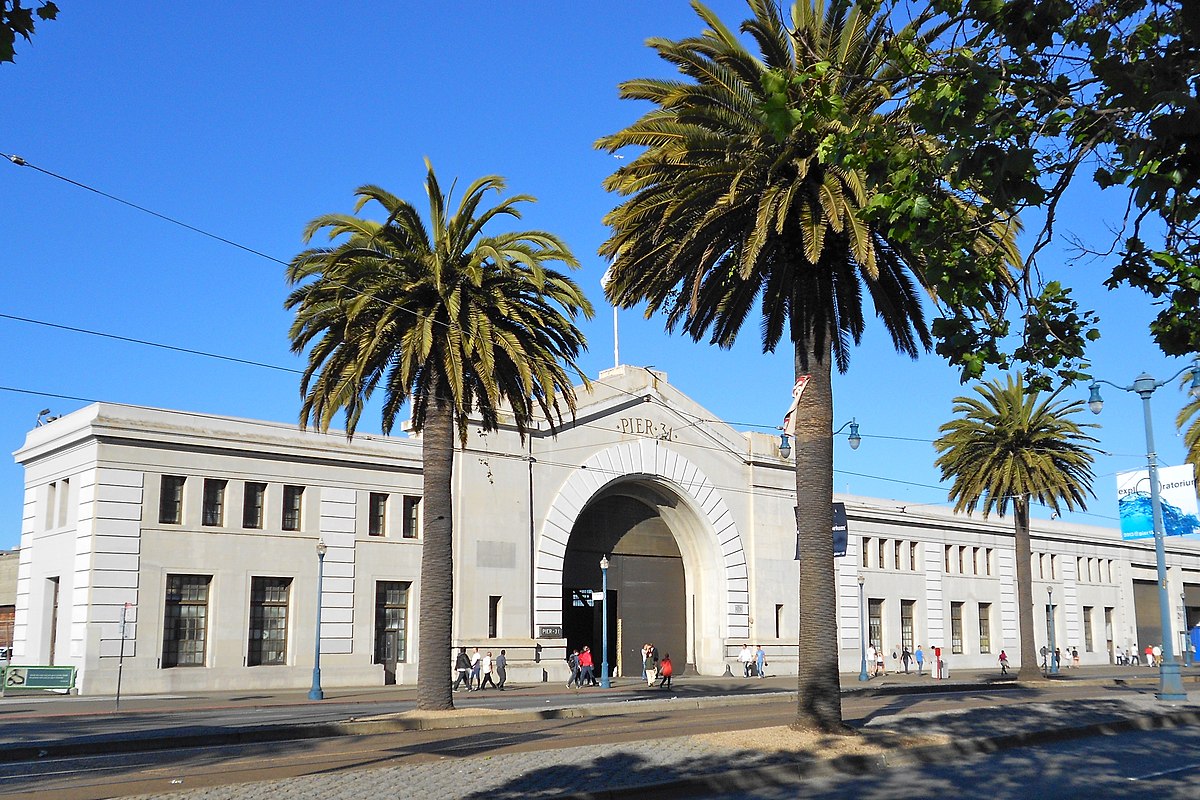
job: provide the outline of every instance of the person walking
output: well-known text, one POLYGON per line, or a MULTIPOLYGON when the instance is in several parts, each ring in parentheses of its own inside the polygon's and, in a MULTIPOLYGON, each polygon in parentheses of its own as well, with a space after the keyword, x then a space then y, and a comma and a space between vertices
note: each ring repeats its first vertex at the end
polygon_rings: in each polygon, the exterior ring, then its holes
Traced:
POLYGON ((914 657, 917 667, 918 675, 921 676, 923 672, 924 658, 924 654, 922 648, 922 646, 918 645, 915 652, 914 657))
POLYGON ((647 686, 652 686, 657 676, 656 665, 654 661, 654 649, 652 644, 647 643, 643 649, 644 657, 643 667, 646 678, 647 686))
POLYGON ((884 652, 882 646, 876 650, 876 664, 878 673, 880 673, 886 677, 885 660, 884 652))
POLYGON ((465 647, 459 649, 460 650, 455 662, 455 670, 457 674, 457 678, 453 684, 452 691, 458 691, 460 684, 465 683, 468 691, 472 691, 469 677, 471 666, 470 658, 467 653, 465 647))
POLYGON ((1007 653, 1002 649, 999 655, 999 662, 1001 669, 1002 676, 1008 674, 1009 664, 1007 653))
POLYGON ((479 687, 480 690, 484 689, 489 683, 494 687, 498 687, 492 675, 493 661, 492 651, 488 651, 481 660, 481 668, 482 680, 479 687))
POLYGON ((661 677, 660 688, 668 690, 672 689, 673 666, 668 652, 663 657, 660 666, 661 677))
POLYGON ((500 691, 504 691, 506 680, 506 668, 507 664, 506 651, 502 649, 496 659, 495 664, 496 673, 498 677, 498 682, 497 687, 500 691))
POLYGON ((760 644, 756 646, 755 659, 756 670, 760 679, 765 677, 766 656, 765 651, 760 644))
POLYGON ((874 676, 876 669, 876 649, 873 644, 869 644, 866 653, 866 660, 872 671, 872 676, 874 676))
POLYGON ((570 676, 566 686, 568 688, 578 688, 580 673, 579 650, 572 650, 568 656, 567 660, 570 670, 570 676))
POLYGON ((749 644, 745 642, 738 656, 739 661, 743 667, 743 677, 747 678, 751 677, 753 667, 752 667, 754 656, 753 652, 749 644))
POLYGON ((1072 667, 1077 669, 1080 665, 1080 658, 1079 653, 1077 647, 1072 647, 1071 653, 1072 661, 1072 667))
POLYGON ((480 675, 482 657, 477 646, 473 651, 470 657, 470 672, 469 685, 478 690, 481 680, 481 673, 480 675))
POLYGON ((599 684, 595 679, 593 671, 594 662, 590 647, 585 645, 579 657, 581 674, 580 677, 580 683, 590 686, 595 686, 599 684))

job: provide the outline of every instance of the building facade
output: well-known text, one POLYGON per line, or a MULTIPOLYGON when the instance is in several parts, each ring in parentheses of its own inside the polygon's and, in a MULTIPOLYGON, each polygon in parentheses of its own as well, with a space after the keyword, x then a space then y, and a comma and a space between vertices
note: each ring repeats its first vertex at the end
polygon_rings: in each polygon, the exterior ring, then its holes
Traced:
MULTIPOLYGON (((421 453, 419 439, 313 433, 283 424, 99 403, 33 429, 15 457, 27 470, 14 624, 14 664, 75 665, 81 693, 114 692, 120 665, 126 693, 307 687, 317 645, 318 542, 323 545, 319 644, 326 687, 415 683, 421 558, 421 453)), ((508 654, 510 681, 562 679, 566 649, 587 644, 599 653, 607 619, 610 663, 617 673, 637 674, 637 651, 650 640, 686 671, 724 675, 744 643, 763 644, 775 675, 799 669, 793 463, 780 456, 775 435, 741 432, 716 419, 652 370, 619 366, 581 397, 576 418, 555 435, 537 429, 523 441, 510 426, 488 434, 474 427, 455 461, 455 644, 508 654), (603 556, 608 556, 607 595, 601 593, 603 556)), ((886 652, 937 646, 955 667, 994 667, 1000 649, 1019 660, 1011 519, 983 519, 856 496, 840 496, 848 515, 848 553, 837 560, 838 651, 844 671, 857 671, 865 637, 886 652)), ((1034 522, 1035 640, 1044 645, 1052 623, 1059 647, 1078 647, 1083 664, 1109 663, 1115 649, 1158 642, 1158 598, 1152 544, 1121 541, 1117 530, 1049 522, 1034 522)), ((1200 547, 1190 541, 1168 543, 1170 611, 1181 633, 1200 613, 1200 547)))

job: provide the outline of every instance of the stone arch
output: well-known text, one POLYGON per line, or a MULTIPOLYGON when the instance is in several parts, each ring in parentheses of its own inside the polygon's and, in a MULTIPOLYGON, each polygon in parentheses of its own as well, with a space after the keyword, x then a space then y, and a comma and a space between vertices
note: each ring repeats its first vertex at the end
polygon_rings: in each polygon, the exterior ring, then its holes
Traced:
MULTIPOLYGON (((673 490, 688 505, 698 524, 690 527, 702 533, 692 543, 719 575, 714 586, 723 613, 718 616, 723 639, 744 640, 749 637, 749 606, 747 560, 741 537, 733 517, 721 495, 699 468, 659 439, 643 439, 615 445, 594 454, 571 474, 555 495, 538 536, 535 572, 534 634, 544 626, 562 627, 563 564, 569 538, 582 511, 596 495, 614 484, 633 479, 648 480, 673 490)), ((718 604, 706 602, 705 606, 716 609, 718 604)))

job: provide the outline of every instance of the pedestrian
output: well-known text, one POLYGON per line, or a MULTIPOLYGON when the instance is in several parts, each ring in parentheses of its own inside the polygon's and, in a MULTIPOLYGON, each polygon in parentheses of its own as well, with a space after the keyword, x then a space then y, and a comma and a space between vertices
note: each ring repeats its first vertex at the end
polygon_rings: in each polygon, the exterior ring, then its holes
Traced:
POLYGON ((1119 666, 1124 664, 1124 654, 1123 650, 1121 646, 1117 645, 1113 653, 1114 663, 1119 666))
POLYGON ((663 657, 661 662, 660 669, 661 675, 660 688, 670 690, 672 689, 673 666, 668 652, 663 657))
POLYGON ((481 677, 480 673, 482 656, 479 652, 478 646, 473 651, 470 657, 470 674, 469 683, 473 688, 478 689, 480 684, 481 677))
POLYGON ((490 650, 483 657, 481 661, 481 666, 482 680, 479 688, 482 690, 490 683, 493 687, 498 687, 492 675, 493 662, 493 656, 490 650))
POLYGON ((455 670, 457 674, 457 678, 453 684, 452 691, 458 691, 460 684, 465 683, 468 691, 471 691, 471 687, 469 675, 471 666, 470 659, 464 646, 460 650, 455 662, 455 670))
POLYGON ((884 653, 882 646, 876 650, 876 660, 877 672, 885 676, 886 676, 885 661, 884 653))
POLYGON ((902 647, 901 656, 901 660, 905 674, 909 674, 910 670, 910 663, 912 659, 912 654, 906 645, 902 647))
POLYGON ((1052 654, 1053 662, 1053 667, 1055 671, 1061 670, 1061 648, 1055 647, 1052 654))
POLYGON ((643 681, 647 680, 646 664, 649 657, 649 643, 644 643, 640 651, 639 658, 639 662, 642 668, 641 676, 643 681))
POLYGON ((872 672, 872 676, 875 674, 876 666, 875 667, 876 657, 876 649, 873 644, 869 644, 866 653, 866 660, 868 665, 872 672))
POLYGON ((659 676, 660 656, 656 644, 652 643, 650 644, 651 656, 651 660, 654 667, 656 680, 659 676))
POLYGON ((765 677, 766 656, 765 651, 760 644, 756 646, 755 657, 756 670, 760 679, 765 677))
POLYGON ((1153 646, 1147 645, 1144 651, 1145 662, 1146 666, 1154 666, 1153 646))
POLYGON ((1008 656, 1004 650, 1001 650, 999 657, 999 663, 1001 668, 1002 676, 1008 674, 1009 666, 1008 656))
POLYGON ((923 674, 924 656, 922 646, 918 645, 915 652, 914 657, 916 663, 919 677, 923 674))
POLYGON ((646 678, 647 686, 652 686, 657 677, 657 672, 656 665, 654 661, 654 645, 647 643, 644 649, 644 659, 643 667, 646 678))
POLYGON ((585 645, 579 657, 581 674, 579 683, 591 686, 597 685, 593 671, 593 657, 589 646, 585 645))
POLYGON ((572 650, 566 659, 570 669, 570 676, 566 686, 568 688, 578 688, 580 672, 579 650, 572 650))
POLYGON ((1197 622, 1192 628, 1189 634, 1190 644, 1192 652, 1192 665, 1197 666, 1197 656, 1200 656, 1200 622, 1197 622))
POLYGON ((1080 665, 1080 658, 1079 653, 1077 647, 1072 647, 1071 653, 1072 659, 1072 667, 1077 669, 1080 665))
POLYGON ((503 648, 495 661, 495 667, 498 678, 497 688, 502 691, 504 690, 506 681, 506 669, 507 663, 506 652, 503 648))
POLYGON ((1153 666, 1159 666, 1162 662, 1162 648, 1158 645, 1154 645, 1152 649, 1153 666))
POLYGON ((742 648, 738 656, 739 661, 743 667, 743 677, 748 679, 752 675, 754 655, 753 651, 748 643, 745 643, 742 648))

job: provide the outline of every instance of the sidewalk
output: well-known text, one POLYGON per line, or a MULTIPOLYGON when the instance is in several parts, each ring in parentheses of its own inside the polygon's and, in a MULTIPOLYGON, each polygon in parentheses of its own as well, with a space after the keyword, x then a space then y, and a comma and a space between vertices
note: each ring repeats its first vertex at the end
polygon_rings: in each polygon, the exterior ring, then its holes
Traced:
MULTIPOLYGON (((491 756, 468 756, 431 764, 386 767, 146 796, 182 800, 340 798, 359 800, 368 794, 395 794, 399 786, 405 795, 504 798, 575 796, 584 797, 680 797, 730 786, 745 788, 791 781, 828 771, 879 769, 909 760, 956 760, 971 754, 1118 729, 1171 724, 1200 724, 1200 705, 1169 706, 1152 699, 1158 675, 1150 668, 1091 667, 1075 670, 1037 688, 1094 686, 1100 694, 1115 686, 1137 686, 1112 699, 1066 700, 1007 706, 986 705, 932 714, 905 714, 904 732, 949 737, 952 745, 893 747, 883 754, 826 760, 818 747, 791 753, 766 752, 714 742, 711 737, 689 736, 491 756)), ((312 702, 300 691, 249 696, 228 694, 123 698, 120 713, 104 707, 108 698, 6 698, 0 701, 7 722, 2 733, 14 755, 23 743, 45 755, 175 746, 208 746, 244 740, 249 733, 259 741, 437 728, 461 728, 464 742, 507 723, 545 718, 614 715, 655 710, 794 701, 795 677, 761 679, 699 678, 680 682, 678 691, 667 698, 634 682, 618 682, 616 689, 574 692, 544 685, 503 693, 505 703, 518 695, 516 709, 481 717, 468 714, 446 719, 407 720, 380 709, 412 705, 412 687, 328 692, 326 701, 312 702), (199 714, 272 708, 290 718, 330 709, 333 720, 319 723, 291 722, 205 729, 196 723, 199 714), (32 743, 20 735, 21 728, 56 720, 63 723, 57 735, 32 743), (77 735, 91 722, 118 726, 104 735, 77 735), (181 718, 187 725, 167 725, 168 718, 181 718)), ((883 700, 859 725, 867 736, 899 726, 900 715, 888 696, 926 692, 994 694, 995 690, 1026 688, 990 672, 960 672, 945 682, 902 672, 860 683, 857 674, 842 677, 846 697, 879 697, 883 700)), ((501 694, 455 695, 460 708, 495 708, 501 694)), ((1185 684, 1200 701, 1200 671, 1185 670, 1185 684)))

